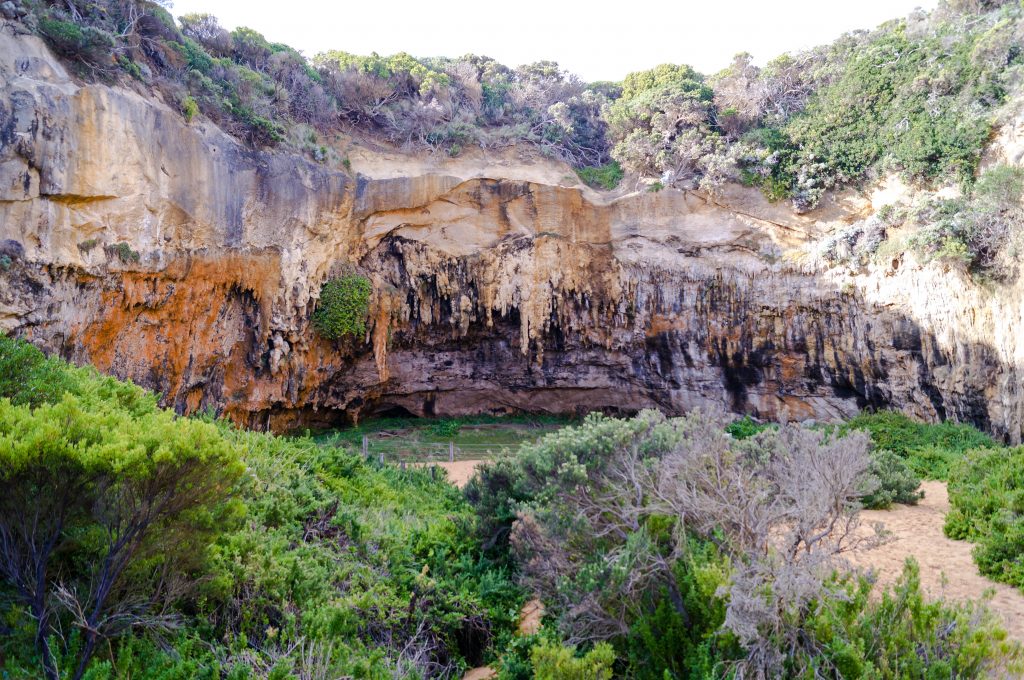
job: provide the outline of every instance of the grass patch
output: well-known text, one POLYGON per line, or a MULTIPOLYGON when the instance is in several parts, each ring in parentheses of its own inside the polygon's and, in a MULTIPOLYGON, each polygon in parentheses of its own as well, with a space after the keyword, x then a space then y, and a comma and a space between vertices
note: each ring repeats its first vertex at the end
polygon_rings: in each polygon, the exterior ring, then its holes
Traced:
POLYGON ((624 173, 619 163, 614 160, 604 165, 593 167, 576 168, 576 173, 584 183, 591 187, 596 189, 611 190, 615 189, 624 177, 624 173))

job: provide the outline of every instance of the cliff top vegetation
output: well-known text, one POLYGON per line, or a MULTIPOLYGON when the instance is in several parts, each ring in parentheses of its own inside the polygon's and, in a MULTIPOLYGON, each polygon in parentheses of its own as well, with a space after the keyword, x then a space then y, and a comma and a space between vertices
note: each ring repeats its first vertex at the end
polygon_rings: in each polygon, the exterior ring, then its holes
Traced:
POLYGON ((201 115, 255 146, 291 145, 324 162, 334 135, 344 132, 405 148, 457 155, 471 147, 494 148, 523 144, 584 170, 581 176, 604 189, 614 185, 623 172, 670 186, 711 190, 730 180, 758 186, 772 199, 790 199, 798 212, 814 207, 825 191, 893 171, 916 183, 972 183, 998 108, 1019 87, 1024 69, 1024 11, 1016 0, 947 0, 931 13, 921 11, 871 30, 852 32, 827 45, 777 57, 761 68, 745 53, 719 73, 705 75, 685 65, 665 64, 626 76, 622 82, 585 83, 551 61, 510 67, 484 56, 420 58, 407 54, 361 56, 333 50, 310 58, 245 26, 229 32, 210 14, 189 14, 176 21, 162 4, 145 0, 20 0, 14 30, 35 31, 84 78, 158 89, 190 120, 201 115))

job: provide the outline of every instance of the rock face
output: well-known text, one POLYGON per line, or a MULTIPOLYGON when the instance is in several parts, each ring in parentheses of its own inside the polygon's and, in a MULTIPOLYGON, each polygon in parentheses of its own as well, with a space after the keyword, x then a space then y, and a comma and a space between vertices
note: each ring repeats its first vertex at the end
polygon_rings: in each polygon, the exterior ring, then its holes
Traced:
POLYGON ((849 415, 866 406, 902 408, 922 418, 968 420, 1016 442, 1021 437, 1024 308, 1018 288, 982 289, 955 271, 920 265, 907 256, 855 271, 825 266, 812 256, 815 242, 829 231, 871 213, 871 196, 836 196, 814 213, 798 216, 739 186, 710 197, 671 189, 600 194, 580 185, 569 168, 547 161, 478 154, 458 159, 406 157, 349 148, 350 166, 328 167, 291 153, 250 150, 209 124, 186 124, 177 112, 151 97, 115 87, 76 84, 37 40, 0 33, 0 327, 50 350, 151 387, 182 413, 211 407, 251 426, 278 428, 326 424, 392 410, 433 416, 521 410, 565 413, 601 409, 626 412, 649 406, 672 412, 713 404, 767 418, 828 419, 849 415), (328 343, 312 330, 309 321, 320 286, 332 273, 356 265, 375 287, 368 337, 328 343))

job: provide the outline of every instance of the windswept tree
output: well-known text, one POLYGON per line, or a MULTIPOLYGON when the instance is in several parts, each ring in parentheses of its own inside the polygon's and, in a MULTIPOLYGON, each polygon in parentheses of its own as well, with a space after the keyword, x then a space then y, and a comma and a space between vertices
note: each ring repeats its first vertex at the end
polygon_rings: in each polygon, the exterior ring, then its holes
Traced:
POLYGON ((234 512, 228 499, 243 470, 237 454, 214 425, 155 410, 135 415, 103 398, 66 394, 59 402, 31 408, 0 399, 0 576, 7 587, 3 592, 30 612, 36 627, 35 638, 45 675, 52 680, 62 677, 81 678, 99 643, 133 630, 174 628, 178 621, 168 609, 192 569, 196 568, 207 544, 234 512), (67 629, 55 625, 58 620, 70 623, 78 644, 65 637, 66 647, 77 651, 75 668, 58 668, 50 637, 67 629))

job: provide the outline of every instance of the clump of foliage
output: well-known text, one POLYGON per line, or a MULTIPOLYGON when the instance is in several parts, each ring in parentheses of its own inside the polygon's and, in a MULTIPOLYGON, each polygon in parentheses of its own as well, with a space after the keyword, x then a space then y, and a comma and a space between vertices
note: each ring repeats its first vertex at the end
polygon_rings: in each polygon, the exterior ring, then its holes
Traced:
POLYGON ((623 82, 620 97, 605 108, 610 142, 614 145, 613 156, 626 169, 641 175, 662 177, 664 183, 705 184, 720 180, 717 155, 724 146, 724 141, 714 125, 713 89, 704 82, 704 77, 688 66, 664 64, 653 69, 629 74, 623 82))
POLYGON ((237 510, 227 499, 243 470, 238 453, 214 426, 195 420, 179 420, 170 412, 158 409, 151 394, 86 370, 71 370, 42 357, 37 349, 0 337, 0 356, 6 380, 0 387, 0 477, 4 490, 0 503, 0 577, 3 581, 0 608, 30 614, 37 656, 47 678, 83 677, 101 642, 138 630, 174 628, 174 617, 166 610, 175 594, 199 567, 197 560, 237 510), (70 632, 60 656, 73 664, 61 671, 51 637, 64 628, 70 632))
POLYGON ((43 38, 60 54, 97 70, 110 61, 115 42, 114 38, 108 31, 89 25, 82 25, 73 21, 62 20, 59 15, 45 14, 38 19, 38 29, 43 38))
POLYGON ((876 449, 890 451, 903 459, 914 473, 928 479, 944 480, 948 478, 950 468, 971 449, 996 447, 996 443, 986 434, 971 426, 949 422, 930 424, 918 422, 897 411, 862 412, 839 427, 839 432, 844 433, 853 430, 864 430, 868 432, 876 449))
POLYGON ((199 105, 191 95, 187 95, 182 102, 181 107, 182 114, 187 122, 191 122, 200 111, 199 105))
POLYGON ((915 504, 925 495, 920 490, 920 477, 912 471, 904 459, 891 451, 877 450, 871 453, 871 472, 878 481, 877 488, 863 496, 861 500, 865 507, 871 509, 886 509, 894 503, 915 504))
POLYGON ((77 244, 78 250, 83 253, 88 253, 92 251, 99 243, 98 239, 92 238, 83 241, 77 244))
POLYGON ((1017 275, 1017 264, 1020 254, 1020 241, 1024 224, 1024 168, 1001 165, 987 170, 965 196, 952 199, 934 199, 919 208, 915 216, 916 221, 924 225, 912 238, 908 245, 926 258, 958 263, 971 272, 995 279, 1011 279, 1017 275))
POLYGON ((982 574, 1024 589, 1024 515, 1021 511, 1024 495, 1024 447, 1004 449, 984 448, 969 452, 953 469, 949 483, 951 509, 946 518, 945 532, 952 538, 971 541, 976 544, 974 557, 982 574))
POLYGON ((727 425, 725 430, 728 434, 737 439, 745 439, 753 436, 767 429, 775 427, 773 423, 765 423, 756 421, 750 415, 745 415, 742 419, 735 420, 727 425))
POLYGON ((582 181, 593 188, 598 188, 611 191, 616 188, 623 178, 624 174, 622 168, 615 160, 611 162, 597 167, 589 167, 577 168, 576 172, 582 181))
POLYGON ((610 680, 613 676, 612 667, 615 660, 615 650, 606 643, 599 643, 584 655, 578 657, 574 648, 551 643, 534 646, 531 652, 531 661, 534 673, 533 677, 537 680, 610 680))
POLYGON ((347 274, 341 277, 330 279, 322 286, 319 301, 312 317, 312 323, 319 333, 329 340, 335 340, 348 335, 359 337, 365 335, 370 299, 372 292, 372 284, 366 277, 358 274, 347 274))
POLYGON ((886 24, 871 33, 846 36, 832 45, 771 64, 763 74, 747 66, 743 71, 763 104, 746 107, 746 118, 768 124, 744 134, 737 157, 748 179, 780 197, 791 196, 797 209, 813 208, 824 191, 840 183, 854 181, 875 170, 895 169, 911 180, 971 180, 990 130, 989 111, 1002 101, 1014 68, 1023 58, 1013 41, 1020 39, 1020 8, 1008 3, 999 8, 985 7, 980 15, 946 9, 886 24), (786 104, 772 112, 772 76, 784 75, 780 95, 786 104))
MULTIPOLYGON (((630 421, 591 416, 579 427, 567 428, 482 468, 465 492, 478 511, 482 536, 518 568, 523 585, 542 596, 559 633, 568 646, 607 643, 616 651, 615 674, 638 678, 743 676, 748 677, 803 677, 817 669, 829 677, 901 678, 908 668, 916 678, 933 674, 971 677, 1015 655, 991 618, 970 608, 924 603, 913 563, 895 589, 873 599, 869 581, 837 573, 838 559, 855 535, 860 497, 876 488, 867 434, 854 431, 843 436, 791 426, 765 430, 741 440, 726 433, 722 418, 698 413, 672 421, 646 411, 630 421)), ((538 640, 545 653, 567 657, 567 651, 553 651, 550 640, 538 640)))
POLYGON ((210 419, 184 419, 157 407, 155 396, 132 385, 46 357, 29 345, 0 336, 0 547, 0 676, 35 678, 42 667, 48 677, 173 677, 177 678, 356 677, 373 679, 451 677, 470 663, 479 664, 497 639, 510 639, 522 594, 502 569, 483 558, 472 531, 474 513, 456 489, 427 470, 378 466, 345 449, 319 446, 313 441, 239 431, 210 419))
POLYGON ((462 430, 463 420, 448 418, 446 419, 440 419, 430 425, 429 430, 431 434, 442 437, 454 437, 462 430))
POLYGON ((136 264, 140 262, 141 258, 141 254, 131 248, 130 244, 123 242, 118 243, 104 248, 108 256, 116 257, 124 264, 136 264))

